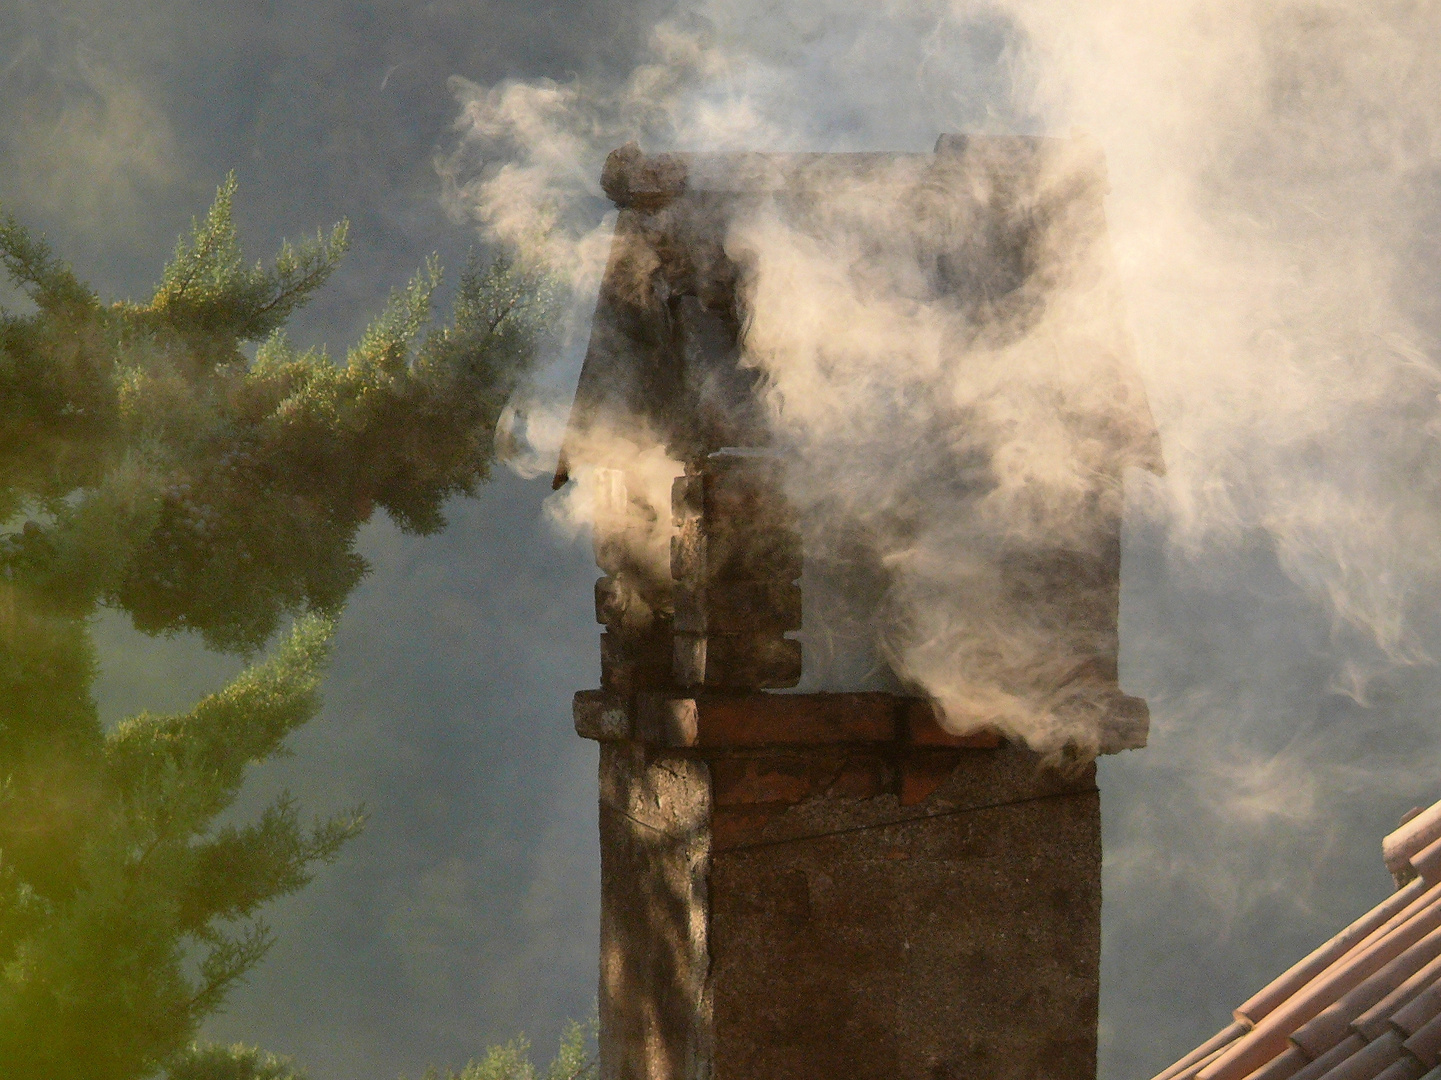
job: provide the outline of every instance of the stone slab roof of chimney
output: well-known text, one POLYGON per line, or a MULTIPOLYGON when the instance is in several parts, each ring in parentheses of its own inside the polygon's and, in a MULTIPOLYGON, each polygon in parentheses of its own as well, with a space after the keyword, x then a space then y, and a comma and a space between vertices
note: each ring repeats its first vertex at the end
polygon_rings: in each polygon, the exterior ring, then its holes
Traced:
POLYGON ((1398 883, 1398 890, 1237 1008, 1231 1025, 1159 1074, 1153 1080, 1441 1080, 1441 804, 1414 811, 1383 842, 1383 857, 1398 883))

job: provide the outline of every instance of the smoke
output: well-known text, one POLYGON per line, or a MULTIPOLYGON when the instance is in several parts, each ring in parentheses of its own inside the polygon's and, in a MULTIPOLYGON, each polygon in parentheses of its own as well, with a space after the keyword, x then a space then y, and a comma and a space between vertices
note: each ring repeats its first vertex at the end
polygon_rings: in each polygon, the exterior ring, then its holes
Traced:
POLYGON ((563 534, 575 539, 587 528, 593 530, 599 558, 607 562, 622 565, 648 586, 646 593, 666 595, 671 580, 672 484, 685 468, 666 454, 665 448, 637 433, 630 436, 595 427, 579 445, 573 444, 576 460, 584 463, 572 470, 571 483, 546 501, 547 515, 563 534), (612 557, 607 560, 604 546, 612 548, 612 557))
MULTIPOLYGON (((610 219, 597 185, 605 152, 634 138, 650 150, 927 150, 938 131, 1086 133, 1103 147, 1109 168, 1108 230, 1141 372, 1166 450, 1165 485, 1142 485, 1131 509, 1157 520, 1174 558, 1199 581, 1229 573, 1230 552, 1263 538, 1290 579, 1329 613, 1323 652, 1330 687, 1363 703, 1389 672, 1430 661, 1437 650, 1438 423, 1436 190, 1441 131, 1437 12, 1433 3, 1073 5, 1019 1, 992 5, 683 5, 652 32, 650 60, 617 82, 454 84, 462 104, 457 149, 442 164, 455 208, 567 278, 582 327, 607 251, 610 219)), ((1104 414, 1112 384, 1094 377, 1125 344, 1096 339, 1117 311, 1086 268, 1100 253, 1054 245, 1045 253, 1057 281, 1042 319, 1012 341, 968 341, 964 368, 955 365, 956 315, 917 290, 911 237, 912 225, 884 218, 883 202, 855 189, 825 201, 804 224, 763 210, 734 221, 726 249, 753 273, 746 357, 765 372, 777 436, 797 451, 791 491, 804 510, 831 513, 837 535, 865 536, 888 582, 873 629, 898 675, 936 695, 955 719, 986 715, 1048 753, 1068 744, 1087 755, 1106 743, 1085 703, 1037 702, 1033 686, 1054 683, 1091 642, 1057 643, 1047 630, 1005 619, 995 553, 1032 532, 1084 551, 1098 542, 1080 505, 1097 494, 1085 440, 1055 420, 1054 386, 1083 413, 1104 414), (980 452, 991 472, 984 498, 963 490, 953 471, 980 452)))
POLYGON ((807 567, 850 563, 849 552, 833 553, 835 539, 870 550, 882 588, 871 626, 878 645, 902 681, 933 696, 956 731, 994 725, 1052 756, 1068 748, 1085 758, 1135 744, 1143 734, 1116 722, 1112 681, 1094 667, 1116 652, 1111 620, 1124 465, 1158 466, 1149 413, 1126 363, 1127 343, 1106 250, 1085 186, 1096 184, 1094 155, 1082 141, 1043 152, 1032 184, 1001 177, 1020 164, 1009 151, 975 147, 948 163, 912 156, 808 199, 786 213, 778 202, 733 224, 728 249, 752 276, 746 357, 765 372, 773 429, 791 461, 789 492, 807 531, 807 567), (956 187, 977 189, 971 198, 954 198, 956 187), (1018 249, 1010 228, 1030 239, 1018 249))
POLYGON ((137 230, 142 220, 145 200, 178 184, 180 152, 170 120, 143 82, 113 63, 71 26, 62 34, 44 34, 26 25, 30 20, 20 17, 18 33, 0 46, 0 87, 8 106, 0 128, 0 159, 7 167, 6 197, 54 216, 64 216, 81 227, 137 230))
POLYGON ((1085 126, 1106 144, 1115 188, 1107 210, 1145 375, 1168 451, 1173 538, 1199 549, 1259 528, 1274 540, 1282 563, 1298 582, 1324 596, 1333 614, 1339 677, 1360 697, 1371 674, 1429 657, 1432 628, 1414 606, 1436 582, 1436 421, 1435 313, 1416 299, 1435 284, 1434 183, 1441 116, 1435 106, 1438 25, 1433 5, 1231 4, 1140 16, 1113 7, 1088 25, 1051 10, 1023 9, 1036 52, 1037 94, 1059 121, 1085 126))

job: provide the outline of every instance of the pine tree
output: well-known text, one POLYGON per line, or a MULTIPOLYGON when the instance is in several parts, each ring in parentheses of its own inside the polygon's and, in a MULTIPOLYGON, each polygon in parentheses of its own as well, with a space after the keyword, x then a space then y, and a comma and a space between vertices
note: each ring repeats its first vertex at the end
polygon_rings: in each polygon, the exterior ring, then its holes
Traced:
POLYGON ((282 249, 270 267, 243 262, 231 216, 233 176, 177 249, 149 303, 105 303, 11 217, 0 217, 0 264, 35 305, 27 314, 0 309, 0 1075, 12 1080, 131 1080, 171 1069, 179 1077, 289 1077, 288 1066, 255 1052, 191 1046, 198 1025, 264 953, 271 939, 257 912, 267 901, 296 890, 361 827, 357 812, 304 825, 294 800, 282 797, 249 825, 217 827, 217 817, 234 803, 250 765, 282 752, 286 736, 313 715, 331 625, 367 568, 353 548, 357 530, 378 507, 415 534, 442 529, 445 499, 474 491, 492 464, 494 423, 534 353, 548 302, 542 284, 500 263, 467 267, 446 325, 429 326, 439 269, 433 260, 392 300, 341 364, 286 342, 285 322, 328 278, 346 246, 346 226, 282 249), (252 655, 293 620, 271 657, 180 716, 139 716, 104 731, 91 696, 96 661, 87 622, 101 606, 128 612, 136 627, 153 635, 197 631, 210 647, 252 655))
MULTIPOLYGON (((482 1058, 470 1061, 461 1071, 430 1066, 421 1080, 541 1080, 541 1075, 530 1058, 530 1041, 522 1034, 503 1044, 491 1046, 482 1058)), ((563 1033, 557 1053, 544 1075, 544 1080, 593 1080, 598 1070, 598 1062, 589 1052, 588 1046, 598 1035, 598 1017, 587 1024, 571 1021, 563 1033)), ((288 1075, 276 1080, 292 1080, 288 1075)), ((243 1052, 244 1048, 236 1047, 236 1053, 243 1052)), ((294 1080, 304 1080, 299 1075, 294 1080)))

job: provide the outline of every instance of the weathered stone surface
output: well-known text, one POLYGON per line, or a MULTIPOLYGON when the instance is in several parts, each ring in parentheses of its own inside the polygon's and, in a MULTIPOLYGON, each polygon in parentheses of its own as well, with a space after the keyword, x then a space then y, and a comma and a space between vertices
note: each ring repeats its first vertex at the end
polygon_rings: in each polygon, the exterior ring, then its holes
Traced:
POLYGON ((675 478, 672 483, 672 504, 673 524, 678 527, 700 520, 704 514, 704 476, 695 472, 689 472, 675 478))
POLYGON ((684 190, 687 172, 685 161, 673 155, 646 156, 634 141, 610 154, 604 165, 601 179, 602 189, 618 207, 655 207, 663 205, 684 190))
MULTIPOLYGON (((597 616, 612 630, 603 643, 603 696, 577 702, 577 729, 607 739, 630 723, 632 741, 602 741, 602 1075, 608 1080, 892 1080, 1090 1080, 1094 1075, 1099 939, 1099 818, 1093 771, 1056 773, 986 729, 987 716, 938 718, 928 703, 898 696, 826 695, 775 697, 740 691, 791 686, 801 676, 794 583, 802 571, 801 542, 769 440, 755 366, 741 362, 748 270, 725 244, 733 222, 765 200, 800 211, 821 191, 866 191, 912 220, 900 236, 961 325, 1026 333, 1047 309, 1048 253, 1102 250, 1104 170, 1073 140, 943 137, 934 155, 644 155, 632 144, 608 159, 602 185, 621 210, 556 482, 565 480, 572 452, 610 468, 594 432, 646 432, 687 470, 673 490, 670 581, 641 536, 607 533, 596 558, 613 582, 597 587, 597 616)), ((1060 536, 1030 536, 992 554, 995 581, 1013 617, 1045 644, 1019 687, 1099 725, 1101 753, 1145 744, 1147 710, 1116 687, 1121 469, 1160 466, 1159 444, 1118 323, 1114 361, 1070 400, 1066 381, 1038 384, 1061 403, 1094 484, 1088 521, 1060 536)), ((810 547, 811 630, 825 626, 827 585, 843 598, 839 611, 861 627, 886 597, 886 566, 851 558, 833 535, 810 547)), ((904 546, 912 523, 868 519, 890 538, 860 537, 870 553, 904 546)), ((975 470, 967 449, 935 474, 943 484, 975 470)), ((903 680, 827 683, 900 690, 903 680)))
POLYGON ((846 799, 809 803, 809 836, 713 854, 711 881, 711 954, 714 989, 715 1080, 812 1080, 840 1076, 858 1080, 943 1077, 973 1080, 1094 1080, 1099 966, 1100 856, 1098 795, 1085 777, 1062 796, 1021 802, 1028 787, 1004 782, 1011 769, 989 767, 1022 751, 972 752, 972 785, 988 786, 990 807, 859 827, 846 799))
POLYGON ((802 647, 800 641, 781 637, 776 632, 750 634, 706 634, 705 663, 703 685, 715 688, 743 689, 788 688, 799 682, 802 672, 802 647))
POLYGON ((708 521, 744 523, 747 527, 785 528, 794 527, 795 514, 784 495, 785 468, 778 459, 765 456, 715 455, 707 460, 703 486, 703 514, 708 521))
POLYGON ((758 527, 743 532, 739 526, 715 522, 707 528, 706 573, 710 581, 745 580, 768 580, 791 581, 800 576, 802 562, 802 542, 799 534, 789 529, 777 527, 758 527))
POLYGON ((708 655, 708 640, 706 635, 680 632, 673 635, 672 646, 672 673, 675 683, 683 687, 697 687, 705 685, 708 655))
POLYGON ((801 575, 803 560, 801 536, 788 528, 766 528, 745 532, 719 523, 708 531, 698 522, 689 522, 681 526, 671 542, 672 572, 676 579, 702 579, 713 582, 759 580, 793 582, 801 575))
POLYGON ((1101 731, 1101 745, 1103 752, 1114 753, 1124 750, 1145 748, 1149 734, 1149 707, 1144 699, 1126 695, 1114 688, 1108 688, 1100 721, 1101 731))
POLYGON ((802 659, 800 642, 778 636, 778 632, 749 635, 729 634, 691 634, 678 632, 674 635, 672 669, 674 680, 679 686, 740 690, 789 688, 800 680, 802 659))
POLYGON ((609 1080, 805 1080, 954 1077, 976 1080, 1093 1080, 1098 989, 1100 881, 1099 806, 1092 767, 1070 774, 1047 769, 1025 749, 960 747, 915 738, 923 702, 886 695, 641 695, 636 734, 655 738, 665 727, 682 748, 665 750, 636 742, 601 745, 602 901, 602 1076, 609 1080), (786 732, 785 718, 794 720, 794 742, 775 746, 764 741, 786 732))
POLYGON ((634 733, 630 709, 624 700, 616 698, 602 690, 588 690, 575 693, 573 700, 573 720, 576 732, 580 737, 600 741, 615 741, 632 739, 634 733))
POLYGON ((743 454, 713 453, 687 464, 685 474, 672 485, 672 515, 678 533, 672 545, 674 639, 672 671, 678 685, 739 689, 794 687, 801 677, 801 644, 784 636, 802 626, 802 597, 793 579, 799 571, 800 542, 784 491, 784 469, 779 461, 763 453, 743 454))
POLYGON ((713 1055, 709 981, 708 910, 710 795, 706 764, 670 756, 652 756, 635 744, 601 744, 600 830, 602 861, 601 936, 599 1011, 601 1024, 600 1069, 602 1080, 710 1080, 713 1055))
POLYGON ((671 666, 669 624, 666 620, 659 628, 643 633, 608 631, 601 635, 601 683, 604 691, 621 698, 629 698, 639 691, 665 685, 670 682, 671 666))
POLYGON ((785 632, 801 629, 802 597, 799 585, 777 581, 748 581, 679 585, 675 591, 674 629, 678 632, 701 634, 714 633, 736 635, 756 632, 764 628, 778 636, 785 632))
POLYGON ((696 699, 658 692, 640 694, 637 699, 635 731, 638 740, 651 746, 665 748, 685 748, 695 746, 698 740, 699 714, 696 699))
POLYGON ((658 613, 639 587, 631 580, 602 575, 594 585, 596 621, 611 628, 627 633, 643 633, 652 628, 663 613, 658 613))

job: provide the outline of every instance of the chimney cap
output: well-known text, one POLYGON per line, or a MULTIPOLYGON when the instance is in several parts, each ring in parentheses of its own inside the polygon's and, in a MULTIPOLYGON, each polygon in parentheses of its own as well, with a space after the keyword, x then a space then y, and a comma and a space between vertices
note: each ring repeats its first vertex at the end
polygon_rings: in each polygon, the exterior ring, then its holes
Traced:
MULTIPOLYGON (((942 134, 932 152, 780 153, 743 152, 646 154, 634 140, 613 151, 605 161, 600 185, 621 213, 553 485, 564 486, 587 431, 601 424, 625 431, 647 430, 684 459, 680 444, 694 443, 699 425, 694 402, 682 401, 690 384, 670 353, 677 298, 697 289, 696 279, 736 273, 725 252, 726 224, 739 209, 769 196, 804 199, 858 186, 922 213, 953 195, 958 204, 979 204, 982 220, 994 209, 995 227, 982 226, 972 235, 921 229, 927 243, 960 245, 964 250, 942 252, 940 261, 969 277, 955 288, 960 303, 979 289, 996 296, 1025 277, 1014 250, 1026 247, 1025 233, 1046 216, 1044 204, 1065 205, 1067 215, 1092 241, 1104 239, 1105 164, 1099 145, 1086 137, 942 134), (997 199, 997 192, 1019 193, 1022 206, 1035 202, 1043 213, 1016 215, 1013 193, 997 199)), ((1120 426, 1135 435, 1121 462, 1163 472, 1160 446, 1142 389, 1122 357, 1123 408, 1140 411, 1120 426)), ((739 334, 744 315, 709 296, 701 305, 739 334)), ((975 220, 969 210, 957 220, 975 220)))

